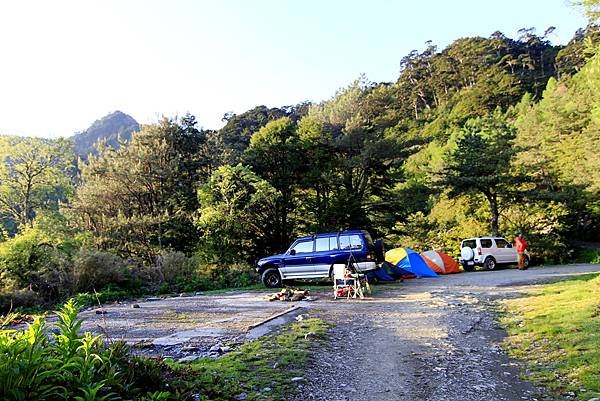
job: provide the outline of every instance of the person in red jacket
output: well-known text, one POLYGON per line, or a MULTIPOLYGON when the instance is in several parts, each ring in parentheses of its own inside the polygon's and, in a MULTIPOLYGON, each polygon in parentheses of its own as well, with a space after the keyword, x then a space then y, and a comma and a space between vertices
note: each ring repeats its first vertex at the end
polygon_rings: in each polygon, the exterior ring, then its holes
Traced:
POLYGON ((524 270, 528 267, 525 266, 525 257, 524 253, 528 246, 528 244, 524 237, 520 232, 515 239, 514 241, 515 243, 515 247, 517 251, 518 255, 518 267, 520 270, 524 270))

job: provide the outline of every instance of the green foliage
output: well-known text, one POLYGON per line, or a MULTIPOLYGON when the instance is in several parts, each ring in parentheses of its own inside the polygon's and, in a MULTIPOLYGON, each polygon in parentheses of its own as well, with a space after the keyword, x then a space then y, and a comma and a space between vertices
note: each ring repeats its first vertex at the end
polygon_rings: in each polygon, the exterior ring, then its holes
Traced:
POLYGON ((112 249, 122 254, 142 257, 151 263, 164 248, 190 252, 197 234, 192 223, 192 213, 197 210, 196 186, 203 178, 201 174, 203 164, 200 158, 200 149, 205 140, 204 133, 195 128, 195 119, 191 116, 186 116, 178 122, 166 119, 154 125, 144 126, 140 132, 134 134, 129 144, 116 150, 106 149, 99 157, 91 157, 88 163, 82 166, 82 181, 72 208, 73 219, 80 229, 91 232, 97 246, 103 249, 112 249))
POLYGON ((579 263, 587 263, 600 264, 600 248, 581 248, 576 251, 575 257, 575 261, 579 263))
POLYGON ((0 244, 0 274, 3 279, 2 285, 5 290, 18 290, 26 288, 37 293, 41 299, 47 302, 53 302, 66 296, 72 288, 72 265, 70 254, 76 245, 67 232, 62 232, 58 226, 57 220, 53 220, 54 230, 48 230, 47 221, 42 218, 35 221, 33 227, 25 228, 19 235, 0 244))
POLYGON ((121 258, 113 254, 107 252, 87 250, 83 250, 74 258, 74 271, 75 289, 79 292, 85 292, 93 290, 100 290, 111 284, 126 287, 129 283, 127 266, 121 258))
POLYGON ((488 202, 490 210, 490 230, 493 235, 497 235, 499 231, 499 217, 501 208, 513 190, 512 186, 523 180, 515 171, 511 171, 511 161, 516 152, 513 142, 515 135, 515 130, 511 125, 504 121, 501 115, 496 113, 482 119, 469 120, 465 125, 456 142, 456 147, 447 154, 447 163, 441 177, 441 185, 450 188, 450 195, 455 196, 459 194, 482 194, 488 202))
POLYGON ((95 336, 90 333, 80 333, 82 319, 77 317, 78 307, 75 302, 69 301, 56 312, 58 319, 55 331, 50 340, 47 334, 49 328, 43 317, 38 317, 24 330, 16 330, 5 328, 11 318, 6 318, 0 326, 0 399, 23 400, 45 400, 49 401, 66 399, 85 400, 131 399, 134 397, 142 399, 166 399, 163 376, 169 370, 162 364, 159 369, 149 367, 156 365, 149 361, 137 358, 130 358, 127 346, 121 342, 116 342, 106 346, 100 336, 95 336), (146 380, 150 371, 157 372, 153 374, 152 381, 146 380))
POLYGON ((96 306, 120 300, 128 299, 137 294, 129 290, 125 290, 117 288, 111 285, 110 285, 101 290, 91 293, 86 292, 74 294, 73 298, 74 302, 82 307, 96 306))
POLYGON ((217 260, 222 261, 251 260, 268 247, 267 243, 273 224, 273 214, 275 210, 277 200, 281 195, 266 181, 260 178, 244 165, 224 166, 215 171, 207 184, 201 187, 198 192, 199 202, 201 206, 196 223, 202 234, 202 240, 198 249, 198 254, 201 259, 208 261, 217 260))

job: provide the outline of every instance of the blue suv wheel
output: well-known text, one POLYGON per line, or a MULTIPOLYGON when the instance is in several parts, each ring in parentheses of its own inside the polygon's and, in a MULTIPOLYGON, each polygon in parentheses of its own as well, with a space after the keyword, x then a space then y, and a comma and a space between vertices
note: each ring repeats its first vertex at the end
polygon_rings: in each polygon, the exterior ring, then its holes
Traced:
POLYGON ((282 281, 281 276, 277 268, 272 267, 265 269, 262 274, 261 279, 264 285, 269 288, 278 288, 282 286, 282 281))

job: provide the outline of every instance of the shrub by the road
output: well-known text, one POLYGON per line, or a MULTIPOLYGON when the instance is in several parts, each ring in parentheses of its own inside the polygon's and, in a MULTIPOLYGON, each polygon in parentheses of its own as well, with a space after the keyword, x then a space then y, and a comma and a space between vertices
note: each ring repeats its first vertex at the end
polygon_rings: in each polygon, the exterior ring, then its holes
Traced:
POLYGON ((0 399, 25 400, 102 400, 127 397, 138 398, 150 391, 155 392, 160 390, 163 383, 161 376, 145 383, 144 390, 135 387, 136 382, 142 380, 147 371, 138 365, 146 363, 130 357, 127 346, 121 342, 116 342, 106 345, 100 336, 95 336, 90 333, 80 333, 82 320, 77 317, 78 309, 74 301, 69 301, 58 312, 57 331, 48 338, 48 327, 44 318, 38 317, 23 331, 9 329, 10 317, 4 319, 0 324, 0 399))

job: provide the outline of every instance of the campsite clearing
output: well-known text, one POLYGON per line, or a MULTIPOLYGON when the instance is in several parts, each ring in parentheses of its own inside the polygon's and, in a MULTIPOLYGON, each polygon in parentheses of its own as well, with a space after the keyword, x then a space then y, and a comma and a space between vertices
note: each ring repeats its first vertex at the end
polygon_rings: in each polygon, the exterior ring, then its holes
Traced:
POLYGON ((491 272, 477 272, 411 280, 376 286, 373 295, 363 300, 333 300, 330 287, 325 287, 314 302, 291 303, 302 307, 248 333, 246 328, 291 307, 290 303, 267 302, 265 293, 242 294, 238 293, 139 302, 139 309, 125 304, 106 307, 104 315, 86 311, 85 329, 102 332, 102 327, 116 338, 123 338, 137 344, 142 354, 161 354, 177 359, 205 353, 221 342, 221 349, 236 349, 241 342, 268 332, 289 321, 317 317, 333 324, 326 341, 309 359, 301 379, 287 384, 298 391, 298 396, 287 400, 355 401, 428 400, 434 401, 541 400, 552 399, 522 376, 524 366, 508 357, 500 346, 507 333, 496 321, 497 300, 517 298, 538 284, 561 279, 574 275, 600 271, 600 265, 541 266, 524 271, 509 269, 491 272))

